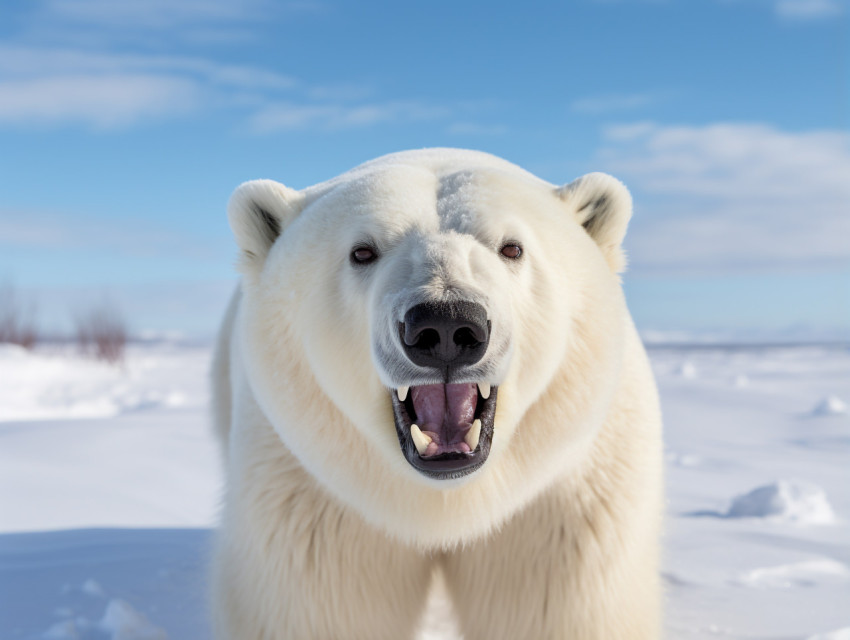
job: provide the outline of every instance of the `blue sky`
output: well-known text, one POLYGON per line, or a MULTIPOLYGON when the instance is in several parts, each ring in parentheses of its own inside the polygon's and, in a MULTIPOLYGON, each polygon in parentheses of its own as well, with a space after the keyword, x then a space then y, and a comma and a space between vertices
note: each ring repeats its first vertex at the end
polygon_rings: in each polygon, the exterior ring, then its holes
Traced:
POLYGON ((405 148, 444 146, 477 148, 503 156, 558 184, 595 169, 623 178, 635 195, 636 214, 626 243, 632 260, 625 287, 638 324, 645 329, 750 331, 831 330, 850 327, 850 151, 848 147, 848 18, 844 0, 580 0, 558 3, 427 2, 280 2, 52 0, 4 2, 0 16, 0 277, 37 299, 43 325, 61 327, 71 307, 105 294, 121 303, 134 328, 211 333, 233 282, 233 245, 223 212, 231 189, 243 180, 268 176, 300 189, 373 157, 405 148))

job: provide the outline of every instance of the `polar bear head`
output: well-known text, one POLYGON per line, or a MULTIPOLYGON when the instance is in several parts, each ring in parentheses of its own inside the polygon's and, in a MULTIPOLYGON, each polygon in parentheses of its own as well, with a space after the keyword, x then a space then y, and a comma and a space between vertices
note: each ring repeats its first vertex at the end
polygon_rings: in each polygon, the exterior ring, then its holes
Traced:
POLYGON ((242 304, 236 329, 249 384, 260 407, 287 447, 324 487, 390 534, 425 545, 448 545, 486 532, 531 498, 562 472, 580 463, 613 397, 622 358, 622 338, 628 319, 617 276, 625 264, 621 245, 632 210, 626 187, 610 176, 593 173, 558 188, 503 160, 473 151, 434 149, 393 154, 365 164, 331 180, 299 192, 267 179, 242 184, 230 200, 229 219, 241 252, 242 304))

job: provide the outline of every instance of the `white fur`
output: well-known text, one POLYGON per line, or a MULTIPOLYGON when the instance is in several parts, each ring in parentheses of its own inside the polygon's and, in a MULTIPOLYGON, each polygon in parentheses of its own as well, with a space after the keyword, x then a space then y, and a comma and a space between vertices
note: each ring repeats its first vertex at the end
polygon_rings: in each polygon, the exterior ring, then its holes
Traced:
POLYGON ((433 569, 442 570, 466 638, 650 639, 659 635, 657 543, 661 509, 660 415, 653 378, 624 302, 617 275, 625 263, 620 245, 632 210, 628 190, 610 176, 591 174, 559 189, 503 160, 477 152, 437 149, 391 154, 300 193, 268 181, 243 184, 231 200, 229 218, 242 253, 242 284, 223 325, 214 372, 218 432, 226 445, 227 491, 213 574, 217 639, 411 638, 427 597, 433 569), (492 450, 483 468, 455 481, 428 479, 408 464, 399 448, 388 390, 406 383, 409 372, 391 337, 407 308, 421 300, 469 298, 485 306, 493 326, 489 348, 473 376, 499 386, 492 450), (365 268, 350 264, 351 249, 367 238, 379 250, 379 260, 365 268), (522 243, 521 260, 507 261, 498 253, 506 240, 522 243), (272 238, 258 208, 278 219, 283 234, 272 238))

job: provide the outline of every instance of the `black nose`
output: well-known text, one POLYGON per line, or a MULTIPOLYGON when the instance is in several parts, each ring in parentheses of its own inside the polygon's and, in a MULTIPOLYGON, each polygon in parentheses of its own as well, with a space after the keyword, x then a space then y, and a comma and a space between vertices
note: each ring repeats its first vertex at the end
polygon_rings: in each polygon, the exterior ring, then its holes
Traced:
POLYGON ((466 301, 459 302, 421 303, 409 309, 399 327, 402 344, 409 359, 415 364, 426 367, 446 368, 473 364, 479 361, 486 351, 489 340, 490 326, 485 309, 481 305, 466 301))

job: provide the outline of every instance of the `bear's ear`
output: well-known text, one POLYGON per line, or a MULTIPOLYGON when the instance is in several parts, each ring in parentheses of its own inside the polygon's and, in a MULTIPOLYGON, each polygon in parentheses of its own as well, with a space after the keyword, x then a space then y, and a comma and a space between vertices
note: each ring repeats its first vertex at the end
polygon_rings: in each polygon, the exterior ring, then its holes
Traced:
POLYGON ((280 234, 300 211, 303 203, 303 194, 272 180, 256 180, 241 184, 231 196, 228 206, 228 219, 238 245, 243 253, 243 261, 247 264, 253 263, 262 264, 270 248, 280 234))
POLYGON ((619 273, 625 269, 626 261, 625 253, 621 247, 632 212, 632 199, 628 190, 620 181, 605 173, 596 172, 585 175, 558 189, 558 196, 568 204, 577 220, 600 247, 612 271, 619 273))

